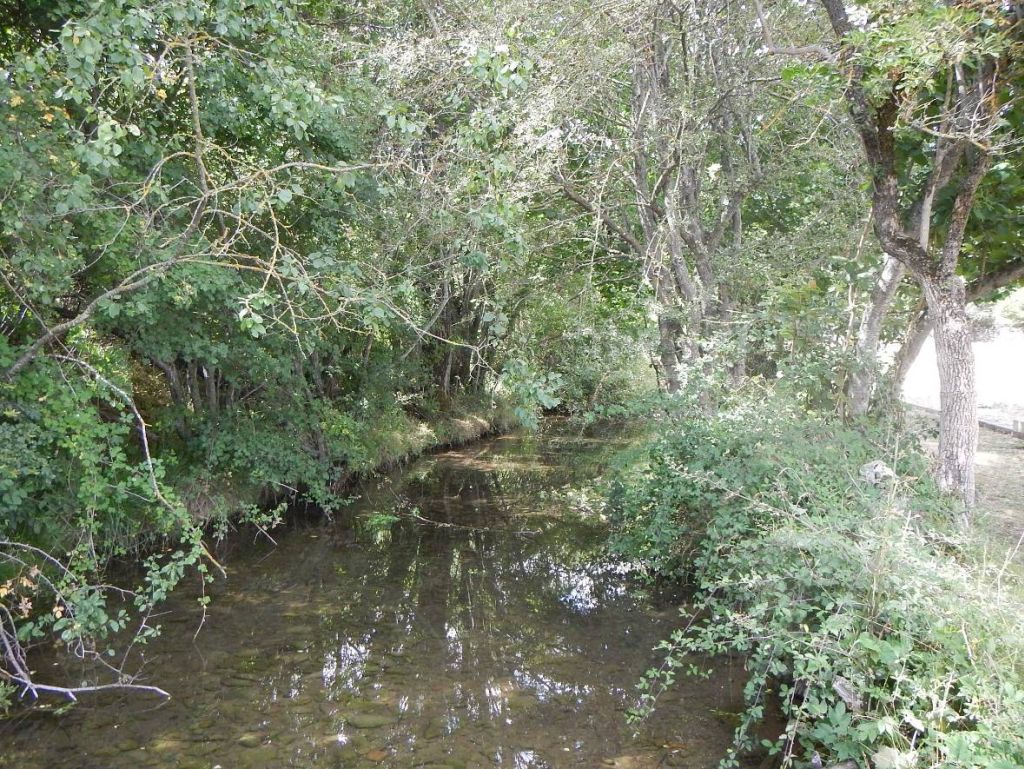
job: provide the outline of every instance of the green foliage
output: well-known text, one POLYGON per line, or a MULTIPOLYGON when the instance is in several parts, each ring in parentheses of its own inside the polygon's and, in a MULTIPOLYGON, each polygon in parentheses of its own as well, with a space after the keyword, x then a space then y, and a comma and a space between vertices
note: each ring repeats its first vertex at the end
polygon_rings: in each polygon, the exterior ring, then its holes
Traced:
POLYGON ((512 360, 505 364, 502 383, 505 390, 511 397, 516 415, 524 425, 534 428, 538 425, 539 409, 552 409, 558 405, 560 401, 555 395, 561 381, 561 375, 553 372, 542 374, 533 370, 522 360, 512 360))
MULTIPOLYGON (((895 171, 904 197, 909 201, 919 196, 932 177, 932 164, 940 158, 939 148, 953 140, 989 152, 992 162, 971 205, 965 240, 959 254, 958 271, 970 281, 1020 263, 1022 236, 1021 202, 1024 192, 1020 153, 1013 151, 1020 139, 1024 113, 1016 96, 1024 80, 1021 55, 1023 40, 1018 17, 996 1, 951 5, 924 0, 908 3, 872 0, 858 4, 850 15, 856 27, 846 38, 851 63, 862 73, 866 96, 877 107, 885 103, 893 123, 895 171), (980 105, 955 107, 952 95, 953 83, 987 73, 995 89, 980 105), (991 108, 992 120, 980 116, 991 108), (961 112, 978 112, 969 117, 961 112)), ((957 196, 955 185, 940 185, 931 216, 930 239, 932 248, 940 248, 945 239, 957 196)), ((846 76, 817 67, 818 83, 835 89, 844 85, 846 76)), ((951 178, 956 182, 967 173, 956 168, 951 178)))
MULTIPOLYGON (((187 573, 207 574, 204 530, 220 536, 232 518, 267 528, 281 511, 257 512, 251 504, 269 491, 305 494, 329 513, 345 500, 338 493, 346 478, 426 447, 439 437, 409 415, 433 398, 435 364, 449 347, 421 349, 437 276, 451 269, 452 280, 494 268, 483 255, 498 242, 516 243, 517 204, 498 192, 509 165, 493 158, 475 171, 473 196, 488 188, 495 194, 468 217, 478 237, 465 240, 466 267, 417 257, 405 233, 379 226, 391 217, 385 179, 370 178, 350 159, 372 156, 380 98, 344 37, 311 24, 306 5, 268 0, 237 4, 201 0, 29 4, 0 23, 4 78, 0 84, 0 331, 0 584, 14 579, 0 606, 14 608, 11 621, 30 644, 51 633, 72 646, 99 650, 109 639, 116 595, 94 586, 111 559, 151 555, 134 610, 144 616, 187 573)), ((457 142, 496 155, 504 135, 499 104, 525 87, 533 64, 494 47, 459 71, 480 103, 467 105, 457 142)), ((466 300, 479 325, 451 323, 443 338, 469 350, 498 345, 508 321, 499 305, 481 295, 466 300)), ((539 373, 540 389, 518 388, 525 414, 538 396, 549 403, 549 380, 539 373)), ((464 378, 445 393, 450 407, 470 385, 464 378)), ((416 139, 414 114, 402 120, 387 121, 416 139)), ((484 404, 482 374, 473 385, 475 400, 484 404)))
POLYGON ((176 536, 182 523, 180 509, 155 499, 153 484, 161 485, 164 472, 159 462, 148 462, 139 454, 134 417, 112 395, 111 391, 96 381, 81 381, 75 390, 63 386, 63 378, 69 374, 57 364, 37 368, 14 384, 0 385, 7 408, 0 423, 0 433, 6 436, 3 467, 5 472, 0 487, 5 515, 0 520, 0 537, 24 536, 36 543, 57 545, 62 550, 70 550, 84 533, 90 541, 83 551, 90 554, 86 561, 77 565, 89 573, 149 537, 176 536))
MULTIPOLYGON (((663 446, 616 488, 617 545, 665 576, 727 568, 707 551, 710 532, 739 554, 744 537, 760 542, 767 525, 731 487, 766 506, 803 505, 791 483, 804 476, 836 511, 863 509, 820 479, 811 458, 782 451, 784 441, 836 441, 851 455, 871 453, 852 434, 793 418, 787 427, 773 417, 754 430, 735 406, 767 380, 812 413, 834 413, 844 387, 854 320, 879 255, 863 227, 866 181, 849 138, 822 121, 847 81, 830 65, 773 67, 748 5, 719 31, 717 6, 691 6, 692 18, 655 2, 595 17, 585 5, 479 5, 458 20, 406 2, 163 0, 0 1, 0 524, 2 604, 34 643, 48 634, 95 650, 123 624, 122 609, 143 616, 187 574, 209 577, 204 534, 222 535, 238 519, 267 530, 281 515, 254 503, 288 494, 305 496, 330 513, 343 503, 345 480, 434 444, 469 440, 494 425, 537 424, 542 412, 560 409, 588 420, 727 409, 721 420, 675 422, 663 446), (722 49, 740 51, 720 72, 665 58, 664 84, 636 81, 655 36, 687 38, 695 62, 722 49), (672 322, 685 391, 668 398, 656 392, 655 318, 672 322), (154 555, 132 606, 95 585, 111 559, 154 555), (799 466, 777 478, 779 461, 799 466), (685 296, 686 274, 700 296, 685 296)), ((908 127, 933 118, 944 88, 937 71, 1014 53, 997 6, 871 3, 874 22, 851 42, 877 93, 897 82, 905 108, 896 135, 908 189, 921 187, 932 150, 908 127)), ((965 247, 971 279, 1016 263, 1020 249, 1020 161, 999 157, 981 189, 965 247)), ((813 26, 802 7, 770 9, 796 35, 813 26)), ((1007 92, 999 135, 1020 133, 1021 108, 1007 92)), ((936 234, 954 201, 936 199, 936 234)))
POLYGON ((698 672, 691 655, 742 654, 748 674, 746 711, 731 759, 754 744, 757 724, 774 696, 779 698, 787 721, 784 733, 766 744, 790 761, 818 750, 827 763, 849 759, 878 766, 1010 767, 1024 761, 1021 623, 1021 587, 1008 585, 1004 568, 979 557, 953 523, 953 515, 928 479, 923 458, 884 430, 853 429, 808 417, 777 398, 707 420, 683 420, 673 425, 620 480, 608 503, 618 527, 612 546, 662 576, 690 578, 695 590, 686 627, 664 642, 665 663, 646 675, 638 715, 654 709, 658 691, 684 672, 698 672), (880 458, 892 465, 899 480, 877 488, 859 477, 859 467, 880 458))
POLYGON ((952 65, 973 69, 984 66, 985 60, 1001 58, 1011 47, 1011 38, 1003 33, 1010 24, 1002 7, 995 3, 980 3, 973 6, 950 6, 924 0, 910 3, 874 2, 860 6, 868 23, 850 35, 849 41, 856 49, 856 60, 871 71, 867 83, 868 93, 881 100, 886 98, 894 86, 905 96, 904 116, 909 121, 921 104, 917 101, 923 93, 926 101, 934 91, 941 92, 946 87, 945 74, 952 65))
POLYGON ((6 682, 0 682, 0 713, 6 713, 12 705, 16 692, 16 688, 12 685, 6 682))

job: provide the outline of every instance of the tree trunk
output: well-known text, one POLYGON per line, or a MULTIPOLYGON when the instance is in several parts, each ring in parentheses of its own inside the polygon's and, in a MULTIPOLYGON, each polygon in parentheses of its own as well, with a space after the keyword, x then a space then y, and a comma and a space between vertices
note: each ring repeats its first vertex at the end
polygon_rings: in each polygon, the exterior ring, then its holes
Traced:
POLYGON ((174 406, 178 408, 184 408, 185 402, 185 395, 177 369, 173 364, 166 363, 157 359, 151 359, 154 365, 164 374, 174 406))
POLYGON ((974 356, 971 329, 966 310, 966 294, 964 280, 958 276, 953 275, 938 279, 925 279, 921 281, 935 327, 935 342, 940 385, 940 437, 937 479, 942 489, 959 493, 967 511, 973 506, 975 497, 975 460, 978 438, 978 427, 974 356))
POLYGON ((733 335, 735 342, 735 356, 734 361, 729 369, 730 379, 733 386, 737 387, 743 384, 747 377, 747 355, 749 324, 744 321, 739 324, 736 331, 733 335))
POLYGON ((197 416, 201 414, 203 410, 203 399, 199 387, 198 380, 199 374, 198 369, 198 365, 190 361, 185 365, 186 380, 189 394, 192 405, 193 413, 197 416))
POLYGON ((670 310, 662 309, 658 317, 659 341, 659 355, 664 376, 666 391, 670 393, 679 392, 681 385, 678 358, 676 352, 676 339, 678 332, 678 325, 670 316, 670 310))
POLYGON ((175 409, 175 419, 174 423, 176 432, 182 440, 188 440, 192 437, 185 420, 186 402, 185 392, 176 365, 172 363, 168 363, 155 359, 151 359, 156 367, 163 373, 168 385, 175 409))
POLYGON ((326 394, 325 384, 323 377, 324 368, 321 362, 318 351, 312 350, 309 356, 309 364, 308 371, 317 396, 324 398, 326 394))
POLYGON ((933 328, 932 318, 923 306, 913 320, 910 325, 904 341, 897 354, 893 366, 891 388, 893 398, 898 401, 901 399, 903 386, 911 368, 918 357, 933 328))
MULTIPOLYGON (((914 319, 894 363, 894 371, 892 379, 892 391, 897 398, 900 396, 905 379, 933 328, 933 323, 924 306, 914 319)), ((1024 279, 1024 260, 1012 262, 993 271, 977 277, 967 285, 966 296, 968 303, 989 299, 999 290, 1024 279)))
POLYGON ((212 422, 216 422, 219 416, 219 395, 216 369, 211 366, 203 366, 202 371, 205 378, 205 383, 208 417, 212 422))
POLYGON ((882 324, 896 294, 897 289, 905 273, 905 266, 893 256, 886 256, 872 291, 870 303, 861 318, 855 350, 854 365, 847 386, 847 414, 852 417, 863 417, 868 411, 878 376, 878 362, 877 358, 882 324))
POLYGON ((657 323, 659 334, 659 354, 665 380, 665 390, 670 393, 678 392, 681 388, 680 367, 681 360, 680 351, 680 342, 683 331, 682 326, 674 313, 675 299, 672 286, 673 277, 667 265, 663 264, 658 268, 655 289, 655 293, 659 306, 657 323))
POLYGON ((970 216, 979 188, 992 162, 1003 104, 1000 93, 1006 86, 1001 65, 992 57, 985 57, 979 67, 943 66, 933 71, 948 82, 946 103, 937 110, 936 123, 950 128, 931 137, 930 169, 919 194, 915 195, 901 174, 895 136, 904 107, 898 68, 890 74, 889 88, 878 88, 872 68, 859 61, 852 23, 843 0, 820 0, 838 41, 847 49, 843 60, 850 64, 845 94, 851 118, 859 134, 872 172, 872 216, 877 236, 884 250, 899 259, 921 283, 933 321, 941 391, 940 452, 937 479, 942 487, 959 495, 968 510, 974 502, 974 464, 978 432, 973 352, 967 315, 965 283, 956 275, 970 216), (952 196, 952 207, 945 219, 945 236, 941 248, 929 249, 932 206, 939 195, 952 196), (886 93, 880 99, 868 92, 886 93), (964 117, 970 128, 964 131, 964 117))
POLYGON ((454 350, 450 347, 445 354, 443 371, 441 381, 441 394, 446 399, 450 396, 451 388, 451 380, 453 364, 454 350))

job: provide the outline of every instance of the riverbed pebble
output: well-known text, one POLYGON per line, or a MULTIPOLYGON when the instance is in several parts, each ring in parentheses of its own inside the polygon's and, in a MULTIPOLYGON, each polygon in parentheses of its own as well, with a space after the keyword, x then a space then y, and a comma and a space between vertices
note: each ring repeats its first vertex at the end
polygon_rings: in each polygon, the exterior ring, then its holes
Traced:
POLYGON ((355 728, 362 729, 373 729, 394 724, 397 719, 393 716, 384 714, 366 713, 353 713, 345 716, 346 723, 355 728))
POLYGON ((260 746, 263 741, 263 735, 256 733, 250 732, 242 735, 237 741, 239 745, 249 748, 254 748, 260 746))

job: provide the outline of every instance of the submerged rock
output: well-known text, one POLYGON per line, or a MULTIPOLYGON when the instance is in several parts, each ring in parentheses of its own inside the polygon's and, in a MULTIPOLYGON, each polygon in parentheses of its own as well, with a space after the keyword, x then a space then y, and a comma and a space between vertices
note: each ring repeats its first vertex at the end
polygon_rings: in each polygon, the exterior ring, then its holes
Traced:
POLYGON ((421 731, 420 736, 426 740, 435 740, 443 737, 445 728, 445 724, 443 720, 435 718, 430 720, 421 731))
POLYGON ((393 716, 384 714, 364 713, 356 713, 345 716, 345 722, 352 727, 362 729, 373 729, 394 724, 398 720, 393 716))
POLYGON ((656 754, 633 754, 631 755, 624 755, 613 758, 609 758, 602 761, 603 766, 615 769, 655 769, 662 762, 656 754))
POLYGON ((150 751, 157 752, 175 752, 183 750, 186 746, 186 742, 183 737, 171 736, 158 738, 147 746, 150 751))
POLYGON ((260 746, 263 741, 262 735, 254 732, 250 732, 242 735, 237 741, 239 745, 249 748, 254 748, 260 746))

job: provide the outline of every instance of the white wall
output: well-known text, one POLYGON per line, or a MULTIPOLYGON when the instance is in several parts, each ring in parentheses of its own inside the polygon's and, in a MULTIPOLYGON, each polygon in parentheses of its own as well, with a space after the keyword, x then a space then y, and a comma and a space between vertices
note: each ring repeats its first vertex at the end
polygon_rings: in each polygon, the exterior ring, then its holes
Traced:
MULTIPOLYGON (((1024 423, 1024 332, 1002 326, 992 340, 974 342, 979 402, 979 414, 982 419, 1009 427, 1013 427, 1013 419, 1024 423)), ((904 399, 911 403, 935 409, 939 408, 939 386, 933 340, 929 338, 908 375, 903 389, 904 399)))

